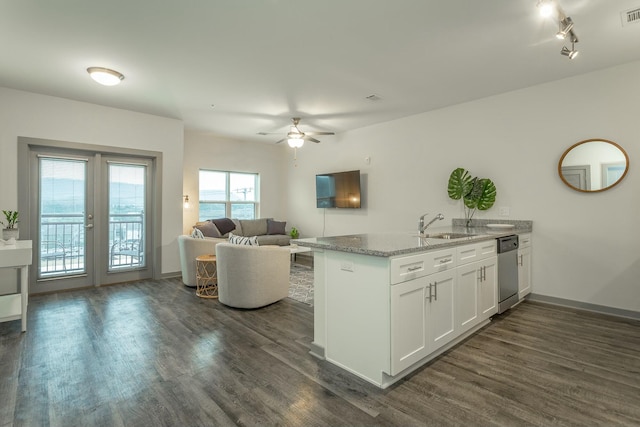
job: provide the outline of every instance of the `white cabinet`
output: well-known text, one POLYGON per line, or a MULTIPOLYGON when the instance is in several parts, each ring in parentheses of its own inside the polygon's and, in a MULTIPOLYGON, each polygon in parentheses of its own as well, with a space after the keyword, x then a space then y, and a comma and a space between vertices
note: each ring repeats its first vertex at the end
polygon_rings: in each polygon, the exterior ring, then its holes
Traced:
POLYGON ((531 276, 531 234, 524 234, 519 236, 519 247, 517 256, 518 268, 518 287, 519 299, 523 298, 531 292, 531 285, 532 281, 531 276))
POLYGON ((459 333, 465 332, 490 317, 497 312, 497 256, 492 256, 483 260, 463 265, 457 268, 456 301, 456 324, 459 333))
POLYGON ((486 323, 491 315, 497 312, 497 260, 495 239, 485 241, 451 246, 435 250, 388 257, 383 257, 329 250, 314 252, 316 277, 314 283, 317 304, 313 312, 320 324, 314 331, 314 354, 384 389, 409 372, 437 356, 461 339, 486 323))
POLYGON ((457 337, 497 313, 497 262, 495 240, 441 250, 396 258, 390 261, 391 301, 391 364, 390 375, 395 375, 439 349, 457 337))
POLYGON ((455 271, 451 270, 426 276, 391 286, 391 375, 395 375, 412 365, 455 338, 455 328, 454 309, 455 271))

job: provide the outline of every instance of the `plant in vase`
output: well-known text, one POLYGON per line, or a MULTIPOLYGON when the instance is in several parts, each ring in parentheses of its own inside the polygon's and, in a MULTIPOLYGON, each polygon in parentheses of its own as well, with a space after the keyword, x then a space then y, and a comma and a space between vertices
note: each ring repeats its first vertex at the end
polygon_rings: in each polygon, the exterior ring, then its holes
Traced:
POLYGON ((462 199, 466 222, 466 226, 469 227, 473 216, 477 210, 486 210, 490 208, 494 205, 497 193, 495 185, 490 179, 484 178, 472 177, 470 173, 463 168, 456 168, 451 174, 448 183, 448 194, 451 199, 458 200, 462 199))
POLYGON ((296 227, 292 227, 289 234, 292 239, 298 239, 299 237, 299 232, 296 227))
POLYGON ((3 213, 7 221, 0 221, 1 224, 6 227, 2 229, 2 236, 3 240, 7 240, 11 238, 18 239, 19 233, 19 229, 15 226, 19 221, 19 215, 18 211, 2 210, 3 213))

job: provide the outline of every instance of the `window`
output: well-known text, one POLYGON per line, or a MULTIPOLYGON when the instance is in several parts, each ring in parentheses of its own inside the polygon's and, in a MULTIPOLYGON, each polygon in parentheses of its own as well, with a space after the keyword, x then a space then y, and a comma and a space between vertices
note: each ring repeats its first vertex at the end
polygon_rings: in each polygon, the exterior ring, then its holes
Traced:
POLYGON ((218 171, 200 170, 199 175, 199 220, 204 221, 208 219, 221 218, 256 219, 259 202, 257 193, 258 183, 258 174, 218 171))

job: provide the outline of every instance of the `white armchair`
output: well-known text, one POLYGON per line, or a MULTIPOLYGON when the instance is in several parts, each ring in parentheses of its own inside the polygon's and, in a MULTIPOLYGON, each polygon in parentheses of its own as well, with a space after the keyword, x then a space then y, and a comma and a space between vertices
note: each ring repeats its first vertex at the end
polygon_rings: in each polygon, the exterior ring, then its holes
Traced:
POLYGON ((257 308, 265 306, 280 300, 288 296, 290 269, 290 249, 276 246, 260 246, 238 245, 227 243, 218 243, 215 248, 217 260, 218 293, 220 302, 231 307, 242 308, 257 308))
POLYGON ((180 235, 178 238, 179 251, 181 264, 182 280, 185 286, 196 288, 196 262, 195 258, 200 255, 215 254, 215 245, 226 240, 224 239, 216 239, 210 238, 200 239, 185 235, 180 235))

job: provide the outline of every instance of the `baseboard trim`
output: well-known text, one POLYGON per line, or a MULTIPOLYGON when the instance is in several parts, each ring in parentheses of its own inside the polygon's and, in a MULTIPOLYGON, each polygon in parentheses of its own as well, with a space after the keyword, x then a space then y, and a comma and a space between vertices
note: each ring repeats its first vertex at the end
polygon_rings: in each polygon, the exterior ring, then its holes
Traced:
POLYGON ((314 342, 312 342, 310 346, 310 350, 309 353, 313 356, 319 359, 324 360, 325 360, 325 351, 324 347, 319 345, 314 342))
POLYGON ((174 272, 162 273, 160 279, 164 279, 181 278, 182 276, 181 270, 176 272, 174 272))
POLYGON ((542 295, 532 293, 527 296, 527 300, 546 303, 561 306, 573 308, 610 315, 618 317, 629 318, 635 320, 640 320, 640 312, 594 304, 582 302, 566 299, 542 295))

